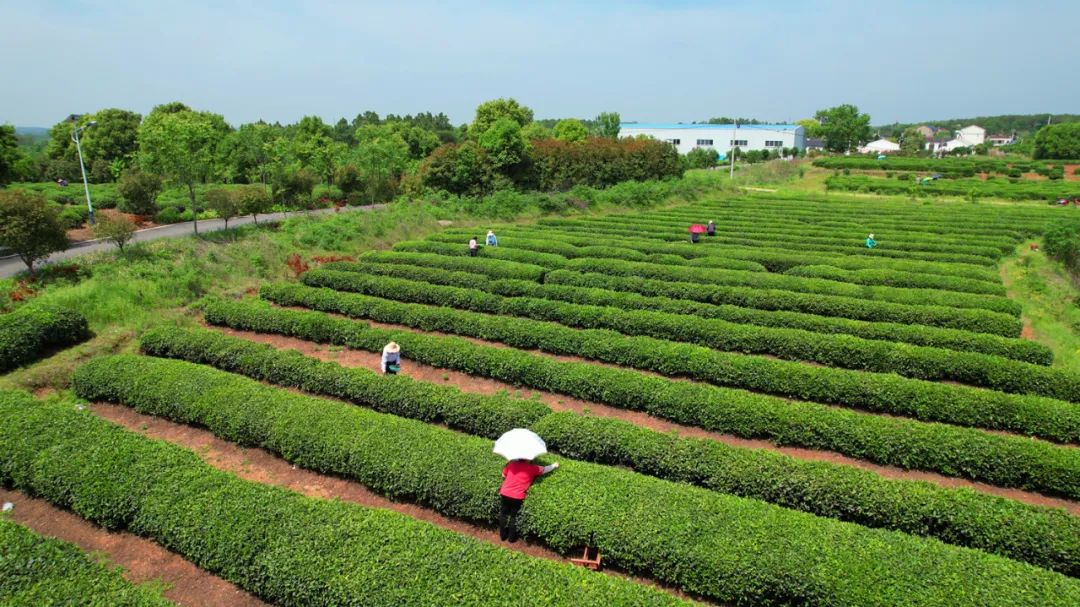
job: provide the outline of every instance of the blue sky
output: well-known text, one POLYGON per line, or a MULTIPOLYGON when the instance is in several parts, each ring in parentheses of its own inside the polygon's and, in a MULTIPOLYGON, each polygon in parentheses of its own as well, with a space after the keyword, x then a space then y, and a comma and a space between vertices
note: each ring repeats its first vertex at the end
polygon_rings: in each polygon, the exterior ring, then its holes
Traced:
POLYGON ((692 121, 725 114, 783 121, 808 117, 821 107, 852 102, 871 114, 874 124, 1006 113, 1080 113, 1080 78, 1075 77, 1080 1, 910 0, 871 2, 845 1, 552 1, 396 2, 183 0, 165 1, 0 0, 0 123, 48 127, 68 114, 118 106, 145 113, 157 103, 175 100, 223 114, 233 124, 260 119, 290 122, 310 113, 331 121, 370 109, 384 113, 446 112, 455 123, 468 122, 478 102, 509 95, 532 107, 538 117, 590 117, 602 111, 618 110, 626 121, 692 121))

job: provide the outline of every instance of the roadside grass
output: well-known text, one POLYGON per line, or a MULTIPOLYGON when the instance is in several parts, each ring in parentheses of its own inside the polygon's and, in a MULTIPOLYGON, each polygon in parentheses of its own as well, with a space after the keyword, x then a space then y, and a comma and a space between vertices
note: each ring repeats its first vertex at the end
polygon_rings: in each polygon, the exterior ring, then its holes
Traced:
POLYGON ((1080 290, 1060 265, 1047 258, 1044 252, 1031 250, 1026 243, 1017 248, 1016 252, 1004 260, 1001 266, 1001 275, 1011 297, 1022 305, 1025 324, 1030 327, 1030 338, 1049 347, 1054 353, 1054 366, 1063 368, 1073 372, 1080 372, 1080 290))

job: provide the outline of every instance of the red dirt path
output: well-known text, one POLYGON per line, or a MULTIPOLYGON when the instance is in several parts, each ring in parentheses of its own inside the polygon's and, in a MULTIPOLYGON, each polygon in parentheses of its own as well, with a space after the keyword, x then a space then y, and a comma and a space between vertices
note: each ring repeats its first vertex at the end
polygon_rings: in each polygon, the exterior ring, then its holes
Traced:
MULTIPOLYGON (((962 487, 1035 505, 1062 508, 1074 515, 1080 515, 1080 503, 1022 490, 1005 488, 929 472, 879 465, 828 451, 791 447, 779 447, 765 440, 746 439, 671 422, 641 412, 622 409, 539 390, 523 389, 498 381, 425 365, 408 359, 407 352, 403 352, 403 373, 419 380, 454 386, 464 391, 488 394, 521 392, 523 398, 536 398, 558 412, 567 410, 623 420, 642 427, 664 432, 677 432, 679 436, 712 439, 734 447, 764 449, 810 461, 824 461, 837 464, 853 466, 874 472, 886 478, 927 481, 945 487, 962 487)), ((379 371, 381 357, 379 353, 337 348, 289 337, 212 327, 227 334, 257 342, 269 344, 279 349, 293 349, 322 360, 333 361, 345 367, 360 367, 379 371)), ((566 361, 597 363, 566 356, 552 356, 537 352, 535 353, 566 361)), ((371 322, 371 326, 401 330, 410 330, 405 327, 371 322)), ((470 339, 477 343, 506 347, 499 343, 470 339)))
POLYGON ((15 506, 10 513, 12 519, 43 535, 60 539, 75 544, 86 551, 102 553, 110 564, 124 567, 124 578, 136 583, 159 580, 167 585, 164 596, 177 604, 192 607, 257 607, 268 605, 230 583, 209 573, 151 541, 129 533, 107 531, 67 511, 55 507, 44 500, 29 497, 20 492, 0 488, 0 501, 12 502, 15 506))

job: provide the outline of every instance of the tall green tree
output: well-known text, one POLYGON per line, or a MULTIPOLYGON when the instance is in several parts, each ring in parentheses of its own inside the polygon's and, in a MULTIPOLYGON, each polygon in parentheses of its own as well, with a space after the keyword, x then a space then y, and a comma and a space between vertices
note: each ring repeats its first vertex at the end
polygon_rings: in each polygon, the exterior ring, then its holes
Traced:
POLYGON ((871 138, 870 118, 868 114, 860 113, 856 105, 845 104, 830 108, 821 110, 815 114, 815 118, 820 124, 821 134, 825 141, 825 146, 829 151, 838 152, 848 152, 871 138))
POLYGON ((602 112, 595 117, 595 134, 599 137, 613 139, 617 139, 620 131, 621 119, 619 112, 602 112))
POLYGON ((804 127, 806 138, 819 138, 821 135, 820 129, 821 125, 816 119, 810 118, 795 121, 797 125, 804 127))
POLYGON ((901 149, 901 153, 907 155, 915 155, 922 151, 925 143, 925 135, 915 127, 909 127, 900 135, 899 142, 901 149))
POLYGON ((522 136, 528 141, 533 141, 553 138, 553 134, 551 129, 538 122, 534 121, 522 129, 522 136))
POLYGON ((527 148, 527 143, 522 135, 521 125, 513 119, 504 117, 497 120, 479 137, 478 143, 486 152, 494 167, 500 170, 505 170, 519 164, 526 158, 527 148))
POLYGON ((64 227, 57 210, 49 206, 43 194, 16 190, 0 191, 0 245, 14 251, 26 265, 31 274, 35 273, 34 262, 45 258, 52 253, 65 250, 69 244, 64 227))
POLYGON ((155 110, 144 120, 139 133, 139 161, 143 170, 161 175, 178 185, 186 186, 194 218, 195 233, 198 234, 198 204, 195 192, 195 185, 208 179, 212 175, 217 146, 223 137, 219 124, 224 122, 222 117, 209 113, 184 110, 173 112, 159 112, 155 110))
POLYGON ((1070 123, 1052 124, 1044 127, 1035 134, 1033 155, 1037 159, 1080 159, 1080 122, 1072 122, 1070 123))
POLYGON ((570 142, 584 141, 588 136, 588 130, 581 121, 574 119, 563 119, 556 124, 553 130, 555 139, 570 142))
POLYGON ((397 191, 397 184, 402 174, 409 164, 410 154, 409 146, 402 137, 391 129, 385 126, 364 126, 357 129, 355 136, 358 142, 357 147, 350 153, 349 162, 358 170, 368 202, 373 203, 393 198, 397 191))
POLYGON ((506 99, 500 98, 482 103, 477 107, 474 121, 470 125, 468 131, 470 137, 478 141, 498 120, 507 119, 516 123, 519 128, 524 127, 533 121, 533 110, 519 103, 513 98, 506 99))
POLYGON ((102 162, 110 164, 117 163, 120 170, 127 166, 135 157, 138 150, 138 131, 142 118, 140 114, 122 109, 110 108, 96 111, 91 118, 98 123, 92 128, 84 131, 82 145, 84 154, 96 162, 102 162))
POLYGON ((0 125, 0 188, 14 180, 17 172, 17 166, 22 159, 22 155, 19 150, 18 145, 18 140, 16 136, 14 127, 10 125, 0 125))

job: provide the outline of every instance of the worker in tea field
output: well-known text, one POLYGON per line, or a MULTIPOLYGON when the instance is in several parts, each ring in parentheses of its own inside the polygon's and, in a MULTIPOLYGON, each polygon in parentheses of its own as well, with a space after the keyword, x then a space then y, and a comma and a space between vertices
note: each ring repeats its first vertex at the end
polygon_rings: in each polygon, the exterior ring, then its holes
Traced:
POLYGON ((872 249, 876 247, 876 242, 872 233, 867 236, 866 242, 866 246, 868 249, 872 249))
POLYGON ((389 342, 383 349, 382 354, 381 369, 384 374, 396 375, 400 370, 400 346, 395 342, 389 342))
POLYGON ((500 488, 500 510, 498 519, 500 536, 501 540, 513 543, 517 540, 516 518, 524 502, 527 492, 536 478, 552 472, 560 466, 557 462, 547 466, 539 466, 526 459, 516 459, 510 461, 504 466, 502 473, 504 480, 500 488))
POLYGON ((470 257, 476 257, 478 252, 478 241, 475 236, 471 238, 468 244, 469 252, 470 257))
POLYGON ((716 226, 714 221, 710 220, 707 225, 707 236, 716 236, 716 226))
POLYGON ((486 237, 486 245, 489 246, 493 246, 493 247, 497 246, 497 240, 495 235, 493 231, 489 230, 486 237))

